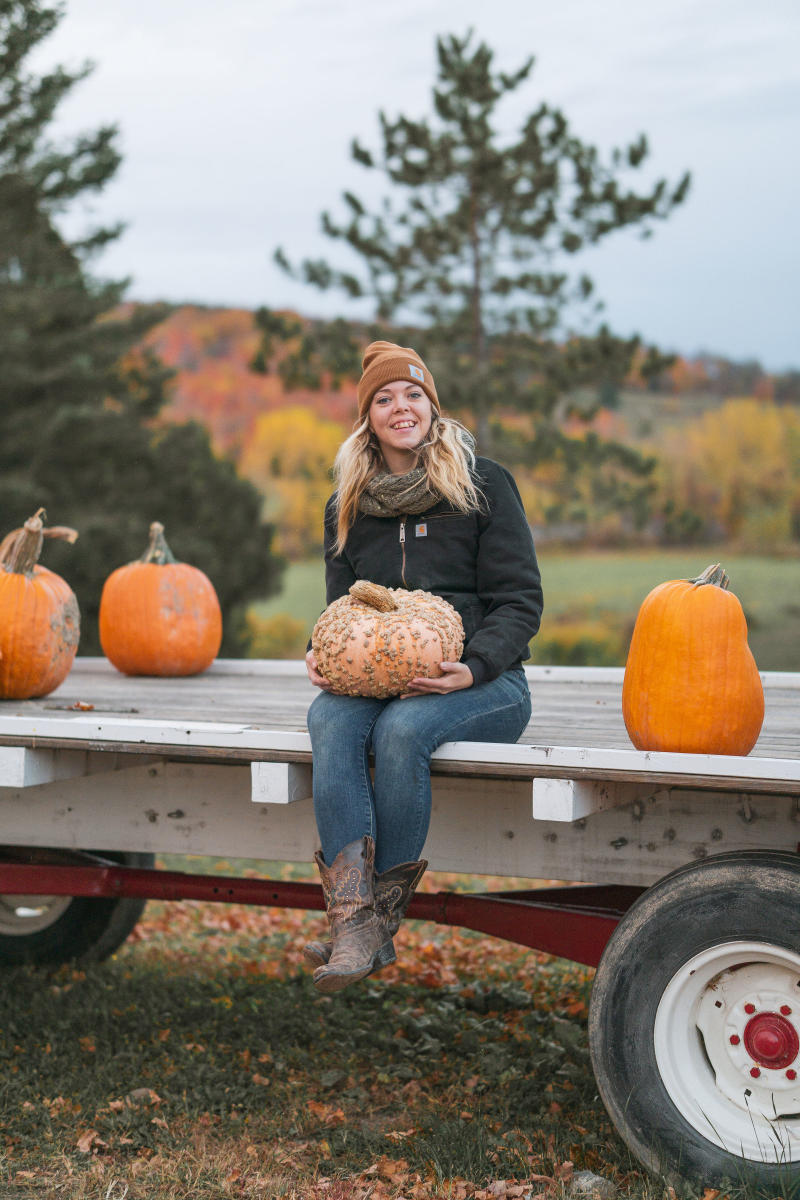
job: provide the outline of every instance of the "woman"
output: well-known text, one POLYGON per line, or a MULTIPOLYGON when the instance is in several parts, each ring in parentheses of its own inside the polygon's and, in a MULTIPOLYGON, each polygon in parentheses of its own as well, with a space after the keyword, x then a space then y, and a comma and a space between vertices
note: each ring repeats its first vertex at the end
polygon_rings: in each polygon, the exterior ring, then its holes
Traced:
POLYGON ((392 940, 427 863, 420 860, 431 812, 430 755, 442 742, 457 740, 516 742, 530 719, 531 700, 522 664, 541 618, 542 591, 532 538, 513 477, 493 460, 475 457, 473 438, 460 423, 442 415, 434 382, 424 362, 412 349, 379 340, 366 348, 358 391, 358 420, 353 434, 340 446, 335 465, 337 487, 324 512, 327 604, 344 595, 358 578, 397 588, 420 589, 440 595, 458 609, 464 626, 465 646, 460 662, 442 662, 440 678, 414 678, 402 697, 386 700, 332 694, 310 649, 306 657, 309 680, 322 690, 310 707, 307 721, 313 749, 313 795, 322 853, 316 854, 333 940, 306 947, 319 991, 334 992, 395 959, 392 940), (369 752, 374 754, 374 783, 369 772, 369 752))

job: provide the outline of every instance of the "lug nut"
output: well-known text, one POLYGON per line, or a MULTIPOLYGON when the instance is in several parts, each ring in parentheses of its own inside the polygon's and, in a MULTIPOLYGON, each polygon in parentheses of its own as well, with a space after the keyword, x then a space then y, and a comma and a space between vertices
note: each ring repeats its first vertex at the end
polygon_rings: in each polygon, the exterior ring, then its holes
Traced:
POLYGON ((750 1069, 750 1075, 754 1078, 758 1078, 760 1075, 760 1070, 757 1066, 750 1069))
POLYGON ((797 1077, 797 1073, 795 1069, 790 1069, 786 1071, 786 1077, 791 1080, 795 1080, 797 1077))
POLYGON ((746 1013, 750 1014, 755 1013, 756 1009, 755 1005, 751 1003, 747 1003, 744 1007, 746 1013))
POLYGON ((730 1044, 734 1045, 738 1045, 740 1042, 740 1038, 738 1034, 734 1034, 730 1036, 730 1044))
POLYGON ((780 1013, 784 1015, 790 1015, 792 1011, 790 1005, 782 1005, 780 1008, 780 1013))

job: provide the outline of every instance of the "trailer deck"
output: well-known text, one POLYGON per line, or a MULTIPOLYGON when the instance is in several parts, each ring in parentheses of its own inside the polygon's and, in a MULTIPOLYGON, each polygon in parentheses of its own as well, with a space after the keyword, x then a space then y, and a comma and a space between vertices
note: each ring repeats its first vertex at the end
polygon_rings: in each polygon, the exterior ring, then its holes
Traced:
MULTIPOLYGON (((40 700, 0 701, 0 744, 17 744, 31 722, 41 731, 58 728, 57 737, 66 736, 54 723, 59 717, 89 730, 98 719, 123 718, 133 726, 136 718, 143 721, 241 724, 255 730, 305 732, 307 708, 318 691, 308 682, 304 662, 291 660, 219 660, 201 675, 176 680, 122 676, 104 658, 78 657, 64 683, 54 693, 40 700), (87 720, 87 710, 96 716, 87 720)), ((621 713, 622 668, 529 667, 525 668, 533 695, 533 716, 519 743, 523 745, 631 749, 621 713)), ((766 671, 761 674, 767 700, 765 723, 750 758, 800 759, 800 730, 797 718, 800 699, 800 674, 766 671)))

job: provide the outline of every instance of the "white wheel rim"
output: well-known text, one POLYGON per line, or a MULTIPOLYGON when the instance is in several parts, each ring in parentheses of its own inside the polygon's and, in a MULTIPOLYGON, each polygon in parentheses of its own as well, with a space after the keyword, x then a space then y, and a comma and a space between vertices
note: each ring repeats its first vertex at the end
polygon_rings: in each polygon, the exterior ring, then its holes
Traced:
POLYGON ((761 1163, 787 1163, 800 1161, 800 955, 768 943, 738 941, 723 943, 700 952, 680 968, 663 992, 654 1023, 655 1060, 663 1083, 678 1111, 704 1138, 732 1154, 761 1163))
POLYGON ((57 895, 0 895, 0 936, 23 937, 43 931, 55 923, 63 914, 72 902, 73 897, 57 895))

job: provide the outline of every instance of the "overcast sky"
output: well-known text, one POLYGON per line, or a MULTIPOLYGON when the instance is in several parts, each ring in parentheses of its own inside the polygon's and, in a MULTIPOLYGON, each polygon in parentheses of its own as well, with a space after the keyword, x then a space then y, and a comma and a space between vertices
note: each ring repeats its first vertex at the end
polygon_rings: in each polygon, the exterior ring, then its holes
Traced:
POLYGON ((421 117, 429 113, 437 34, 464 33, 469 26, 496 51, 496 66, 510 70, 534 53, 536 69, 502 114, 510 135, 542 99, 562 107, 578 135, 605 149, 647 132, 652 150, 648 175, 676 180, 687 167, 695 180, 689 199, 647 242, 622 232, 574 263, 594 276, 611 328, 689 355, 703 348, 737 359, 758 358, 769 368, 800 367, 798 284, 800 280, 800 4, 795 0, 383 0, 110 0, 66 0, 66 16, 32 64, 96 62, 95 72, 65 101, 54 132, 79 130, 110 121, 120 126, 124 163, 114 182, 78 218, 127 222, 126 233, 96 264, 99 274, 132 277, 130 297, 245 306, 292 306, 307 314, 332 312, 341 302, 290 282, 272 265, 272 250, 281 243, 291 257, 336 253, 337 247, 319 234, 319 213, 326 207, 336 214, 344 187, 369 196, 375 175, 350 162, 350 140, 377 147, 377 111, 421 117))

